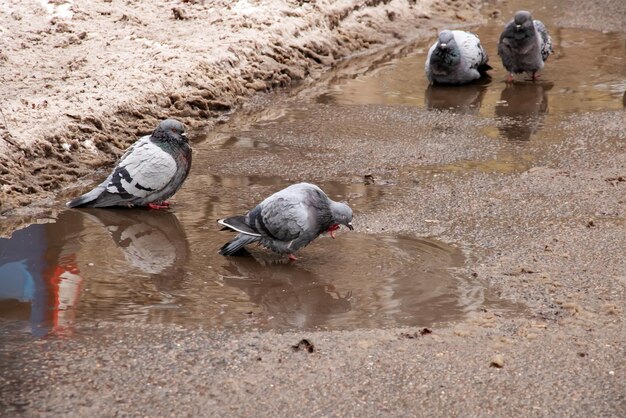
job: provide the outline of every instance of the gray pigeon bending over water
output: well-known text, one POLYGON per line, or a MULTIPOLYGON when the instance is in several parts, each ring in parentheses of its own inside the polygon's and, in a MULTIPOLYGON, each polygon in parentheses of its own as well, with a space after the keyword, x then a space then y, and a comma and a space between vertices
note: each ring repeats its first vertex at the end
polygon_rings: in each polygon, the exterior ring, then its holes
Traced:
POLYGON ((445 30, 440 33, 437 41, 429 50, 425 66, 426 75, 431 83, 452 84, 464 84, 480 78, 491 68, 488 64, 488 55, 483 49, 477 36, 469 32, 454 30, 445 30))
POLYGON ((288 254, 291 260, 296 260, 294 253, 307 245, 323 233, 328 232, 334 239, 334 233, 342 224, 352 230, 352 211, 347 204, 333 201, 317 186, 307 183, 298 183, 290 186, 270 196, 245 215, 222 219, 217 222, 227 228, 240 233, 221 248, 219 253, 226 256, 235 255, 244 249, 245 245, 252 243, 259 243, 277 253, 288 254))
POLYGON ((534 20, 528 11, 518 11, 515 15, 513 20, 507 23, 500 37, 498 45, 498 53, 502 60, 503 65, 509 73, 507 77, 507 82, 513 82, 513 74, 528 72, 532 74, 533 81, 538 77, 537 72, 543 69, 544 63, 552 52, 552 41, 544 24, 538 20, 534 20))
POLYGON ((175 194, 186 178, 190 170, 192 158, 192 152, 187 140, 183 124, 173 119, 168 119, 161 122, 151 135, 145 136, 136 141, 125 153, 118 162, 112 173, 99 185, 87 193, 67 203, 67 207, 101 207, 122 206, 126 207, 141 206, 148 206, 153 209, 161 209, 169 207, 168 198, 175 194))

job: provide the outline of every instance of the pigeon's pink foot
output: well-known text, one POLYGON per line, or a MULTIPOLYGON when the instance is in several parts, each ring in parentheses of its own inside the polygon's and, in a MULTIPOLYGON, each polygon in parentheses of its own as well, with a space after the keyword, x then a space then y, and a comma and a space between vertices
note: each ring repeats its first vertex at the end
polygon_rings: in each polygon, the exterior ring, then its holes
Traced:
POLYGON ((327 231, 331 237, 331 238, 335 239, 335 234, 334 236, 335 231, 339 229, 340 227, 340 225, 339 224, 335 224, 331 226, 327 229, 327 231))
POLYGON ((513 81, 513 75, 510 73, 508 73, 505 80, 506 83, 512 83, 513 81))
POLYGON ((538 74, 535 72, 533 72, 532 75, 532 81, 535 81, 540 78, 540 74, 538 74))
POLYGON ((149 208, 154 210, 167 209, 169 208, 169 202, 163 202, 163 204, 156 204, 152 203, 148 204, 148 206, 149 208), (166 203, 168 204, 165 204, 166 203))
POLYGON ((298 260, 296 256, 292 254, 289 254, 288 256, 289 260, 293 261, 297 261, 298 260))

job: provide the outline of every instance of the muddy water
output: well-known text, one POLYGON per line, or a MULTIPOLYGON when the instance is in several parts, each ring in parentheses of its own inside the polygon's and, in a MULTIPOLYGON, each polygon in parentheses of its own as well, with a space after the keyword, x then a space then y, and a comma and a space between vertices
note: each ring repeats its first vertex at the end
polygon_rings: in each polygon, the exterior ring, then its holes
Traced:
POLYGON ((427 239, 365 230, 339 234, 336 240, 324 236, 302 251, 296 264, 259 249, 250 258, 223 258, 216 250, 233 235, 217 230, 216 219, 245 211, 265 196, 297 180, 316 181, 334 200, 348 200, 357 215, 374 211, 401 200, 403 192, 417 181, 411 173, 464 172, 472 170, 507 173, 525 170, 550 156, 546 145, 563 140, 563 122, 579 113, 621 108, 626 76, 624 35, 557 28, 552 31, 556 54, 550 58, 540 82, 528 82, 521 77, 511 86, 502 82, 505 75, 494 52, 500 26, 494 25, 476 30, 492 58, 492 79, 473 85, 453 88, 428 86, 422 72, 428 42, 417 44, 411 52, 370 66, 366 72, 343 77, 340 70, 330 83, 301 90, 249 114, 242 113, 210 132, 195 132, 193 173, 176 197, 177 204, 171 211, 123 210, 64 210, 55 222, 32 225, 14 233, 11 239, 0 239, 0 328, 40 336, 50 333, 71 334, 77 324, 90 321, 131 320, 235 329, 343 329, 405 325, 427 326, 461 319, 468 312, 490 303, 481 283, 460 273, 467 262, 458 247, 427 239), (477 129, 466 134, 455 149, 451 141, 439 147, 425 139, 436 135, 445 141, 458 118, 477 129), (338 161, 327 156, 349 151, 350 161, 338 161), (383 174, 371 181, 365 176, 371 169, 383 174), (394 155, 390 144, 403 146, 403 153, 394 155), (483 141, 475 152, 470 145, 473 141, 483 141))
MULTIPOLYGON (((501 26, 492 24, 472 31, 478 35, 490 58, 490 64, 495 68, 490 72, 491 78, 463 86, 429 86, 423 74, 423 67, 427 52, 432 40, 417 45, 414 52, 405 57, 393 60, 378 67, 373 74, 336 84, 316 97, 319 103, 331 103, 339 106, 356 105, 412 106, 434 111, 441 111, 464 115, 468 114, 491 121, 483 131, 488 137, 506 141, 499 144, 504 153, 521 148, 515 142, 537 140, 545 142, 558 141, 562 137, 559 124, 565 116, 587 112, 623 109, 626 86, 626 40, 623 34, 564 28, 550 28, 555 53, 548 59, 539 81, 533 82, 523 75, 516 75, 514 84, 503 83, 506 74, 496 53, 501 26)), ((504 155, 499 158, 500 163, 508 157, 504 155)))
POLYGON ((4 326, 41 336, 50 333, 71 334, 75 323, 98 320, 135 320, 236 328, 289 329, 380 327, 395 325, 425 325, 457 319, 484 303, 483 288, 456 275, 453 268, 462 266, 463 256, 457 248, 430 240, 380 234, 340 233, 335 240, 323 236, 303 252, 296 264, 262 250, 252 250, 253 257, 224 258, 216 251, 231 235, 216 228, 186 224, 173 212, 141 210, 73 210, 62 213, 57 222, 32 225, 15 233, 10 240, 0 240, 1 260, 0 275, 3 281, 0 314, 4 326))

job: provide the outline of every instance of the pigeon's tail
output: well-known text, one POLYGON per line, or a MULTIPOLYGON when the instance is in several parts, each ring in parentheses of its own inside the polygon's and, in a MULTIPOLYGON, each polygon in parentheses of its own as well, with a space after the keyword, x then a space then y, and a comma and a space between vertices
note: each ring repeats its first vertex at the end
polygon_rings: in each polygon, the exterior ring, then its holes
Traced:
POLYGON ((90 191, 66 203, 66 206, 70 208, 81 207, 93 207, 94 201, 96 201, 103 191, 105 189, 102 187, 97 187, 90 191))
POLYGON ((246 245, 258 241, 260 237, 244 234, 238 234, 234 239, 222 246, 219 252, 220 255, 229 256, 234 256, 238 255, 247 254, 247 252, 244 247, 246 245))

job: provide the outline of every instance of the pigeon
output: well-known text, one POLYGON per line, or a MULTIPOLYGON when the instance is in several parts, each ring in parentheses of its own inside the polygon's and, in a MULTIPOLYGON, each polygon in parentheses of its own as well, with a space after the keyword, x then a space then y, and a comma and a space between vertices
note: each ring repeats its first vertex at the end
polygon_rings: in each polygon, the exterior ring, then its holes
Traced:
POLYGON ((443 84, 464 84, 481 78, 492 67, 488 65, 488 55, 483 49, 477 36, 469 32, 454 30, 443 30, 439 35, 437 42, 430 47, 425 65, 426 76, 432 84, 438 83, 443 84))
POLYGON ((321 234, 327 232, 335 239, 334 233, 342 224, 353 230, 352 222, 353 212, 347 204, 333 201, 317 186, 309 183, 299 183, 290 186, 268 197, 245 215, 222 219, 217 222, 224 226, 223 230, 231 229, 239 233, 234 239, 227 243, 220 249, 219 254, 227 256, 240 254, 245 245, 256 242, 273 251, 280 254, 288 254, 291 261, 297 260, 293 253, 309 244, 321 234))
POLYGON ((66 205, 71 208, 78 207, 104 207, 121 206, 125 207, 142 206, 147 206, 153 209, 164 209, 169 207, 170 203, 165 200, 171 197, 178 190, 188 175, 191 166, 192 156, 192 151, 187 141, 183 124, 173 119, 166 119, 159 124, 152 134, 142 137, 131 146, 121 158, 111 174, 99 185, 87 193, 70 201, 66 205))
POLYGON ((538 76, 537 73, 544 67, 544 63, 552 52, 552 41, 544 24, 538 20, 534 20, 528 11, 519 11, 514 15, 514 19, 508 22, 500 36, 498 47, 498 55, 501 57, 503 65, 509 73, 506 80, 508 82, 513 82, 513 74, 528 72, 532 74, 532 79, 536 80, 538 76))

